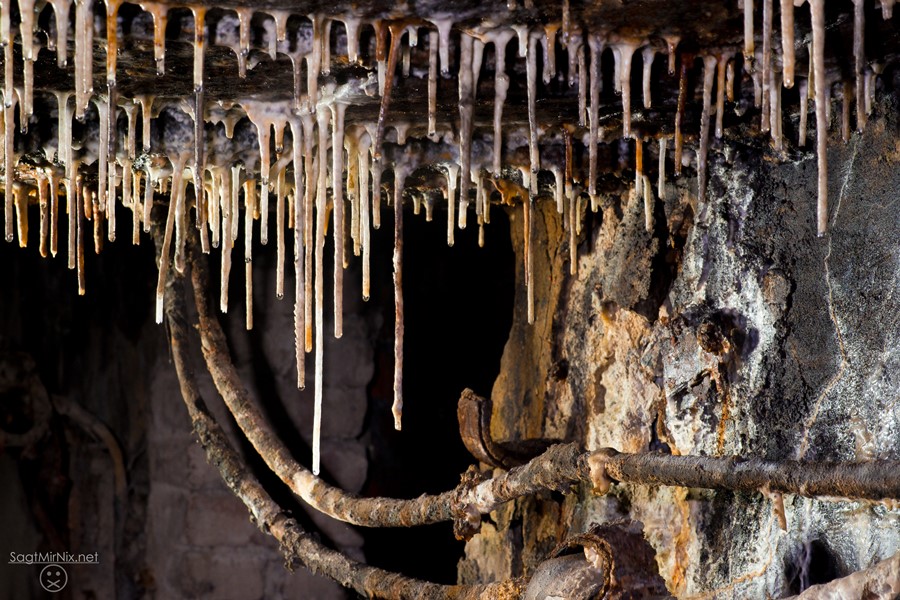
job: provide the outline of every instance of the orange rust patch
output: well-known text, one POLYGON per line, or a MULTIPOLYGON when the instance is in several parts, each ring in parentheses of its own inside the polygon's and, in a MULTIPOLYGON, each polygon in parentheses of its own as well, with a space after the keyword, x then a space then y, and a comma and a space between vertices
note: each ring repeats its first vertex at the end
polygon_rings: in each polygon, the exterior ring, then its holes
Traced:
POLYGON ((730 395, 726 387, 722 394, 722 411, 717 430, 717 451, 719 454, 723 454, 725 449, 725 437, 727 425, 730 415, 730 395))
POLYGON ((682 519, 681 528, 673 540, 675 549, 674 553, 675 557, 674 566, 670 579, 673 589, 669 590, 678 598, 683 594, 686 586, 686 571, 690 561, 687 548, 691 538, 690 517, 690 508, 687 499, 687 489, 680 487, 675 496, 676 504, 681 514, 682 519))

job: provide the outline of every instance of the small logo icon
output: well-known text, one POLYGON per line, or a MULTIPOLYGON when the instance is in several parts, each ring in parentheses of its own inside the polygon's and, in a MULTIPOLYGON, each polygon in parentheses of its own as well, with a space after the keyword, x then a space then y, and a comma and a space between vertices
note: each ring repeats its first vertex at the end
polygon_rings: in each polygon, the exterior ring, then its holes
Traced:
POLYGON ((39 581, 42 587, 47 591, 53 593, 61 591, 67 583, 68 578, 67 573, 63 567, 57 564, 49 564, 42 568, 39 577, 39 581))

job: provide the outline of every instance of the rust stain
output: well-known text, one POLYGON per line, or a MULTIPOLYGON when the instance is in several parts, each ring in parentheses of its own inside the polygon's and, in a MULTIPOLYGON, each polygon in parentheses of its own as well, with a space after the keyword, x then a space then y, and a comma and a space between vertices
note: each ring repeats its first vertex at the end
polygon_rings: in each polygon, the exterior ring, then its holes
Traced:
POLYGON ((675 495, 675 503, 681 514, 681 528, 673 540, 675 561, 670 580, 672 584, 672 592, 674 596, 679 597, 683 594, 686 586, 686 572, 690 562, 687 549, 692 533, 690 525, 690 508, 687 499, 687 489, 679 488, 675 495))
POLYGON ((501 203, 510 206, 515 206, 515 200, 517 199, 523 202, 528 201, 529 197, 528 191, 522 186, 510 180, 501 178, 492 178, 491 180, 496 190, 501 194, 501 203))
POLYGON ((722 411, 717 430, 717 451, 720 455, 724 453, 725 449, 725 438, 727 426, 730 416, 730 394, 726 386, 722 391, 722 411))

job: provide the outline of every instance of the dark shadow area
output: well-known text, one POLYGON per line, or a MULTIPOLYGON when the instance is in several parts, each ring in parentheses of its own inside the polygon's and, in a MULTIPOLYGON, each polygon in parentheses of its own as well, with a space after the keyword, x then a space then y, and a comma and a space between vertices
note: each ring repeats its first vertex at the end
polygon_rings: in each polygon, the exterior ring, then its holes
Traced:
MULTIPOLYGON (((96 455, 103 464, 109 464, 105 447, 79 422, 47 404, 45 413, 37 411, 38 399, 33 390, 15 386, 32 376, 49 400, 58 399, 76 405, 109 428, 123 452, 127 471, 126 506, 115 508, 115 529, 106 531, 113 544, 106 560, 115 562, 117 587, 125 597, 137 597, 145 544, 143 529, 146 517, 148 459, 146 453, 147 397, 134 391, 148 387, 145 357, 165 351, 165 329, 147 327, 153 320, 153 290, 156 274, 153 243, 144 235, 138 247, 130 244, 130 214, 119 210, 120 240, 113 249, 96 256, 89 232, 85 240, 86 296, 78 296, 76 272, 67 268, 64 208, 60 210, 58 252, 56 257, 41 258, 38 251, 39 214, 37 205, 29 209, 29 247, 22 249, 15 243, 0 243, 0 388, 12 387, 12 393, 0 393, 0 459, 15 463, 15 474, 10 468, 0 480, 0 529, 4 552, 90 552, 98 549, 85 547, 85 533, 100 517, 98 507, 114 509, 84 492, 92 481, 88 459, 96 455), (9 434, 26 434, 36 428, 46 428, 23 445, 10 440, 9 434)), ((38 568, 14 565, 3 574, 29 587, 36 595, 38 568)), ((72 597, 68 588, 58 596, 72 597)))
MULTIPOLYGON (((363 494, 412 498, 424 493, 439 493, 458 485, 459 477, 474 460, 464 448, 459 433, 456 410, 460 392, 467 387, 489 397, 511 324, 514 286, 514 261, 507 217, 502 210, 491 211, 491 222, 485 229, 485 248, 478 248, 478 226, 472 213, 466 230, 457 230, 453 248, 446 245, 446 212, 436 210, 433 223, 407 212, 404 221, 404 265, 405 338, 403 431, 394 431, 390 408, 393 396, 393 292, 389 260, 393 237, 393 218, 385 212, 381 228, 373 237, 374 252, 372 301, 384 308, 384 325, 376 343, 376 372, 370 389, 369 430, 371 436, 369 478, 363 494)), ((377 566, 440 583, 456 582, 456 562, 462 557, 463 544, 455 540, 450 522, 439 525, 409 529, 363 530, 367 560, 377 566)))
POLYGON ((795 551, 793 558, 788 561, 785 567, 785 573, 790 592, 795 595, 812 586, 827 583, 841 576, 841 571, 839 560, 822 540, 814 540, 805 544, 795 551))

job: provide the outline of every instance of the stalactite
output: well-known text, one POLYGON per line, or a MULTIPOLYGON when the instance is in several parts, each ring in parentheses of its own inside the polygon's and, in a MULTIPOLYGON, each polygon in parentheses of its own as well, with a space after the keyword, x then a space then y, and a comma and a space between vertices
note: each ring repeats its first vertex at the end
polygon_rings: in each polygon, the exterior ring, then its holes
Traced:
MULTIPOLYGON (((811 76, 800 83, 800 108, 798 139, 798 146, 803 147, 806 145, 809 106, 809 95, 811 90, 814 93, 814 78, 811 76)), ((810 60, 810 75, 812 74, 814 61, 810 60)), ((812 55, 810 50, 810 57, 812 55)))
POLYGON ((34 0, 19 0, 20 24, 20 33, 22 41, 23 67, 23 83, 22 110, 25 117, 20 125, 27 130, 27 122, 33 111, 33 64, 36 58, 34 50, 34 21, 35 13, 34 0))
POLYGON ((755 41, 754 36, 754 0, 743 0, 744 12, 744 57, 745 61, 752 61, 755 54, 755 50, 754 45, 755 41))
MULTIPOLYGON (((682 127, 686 102, 687 92, 687 76, 693 57, 686 54, 682 54, 679 82, 679 91, 675 119, 674 148, 674 170, 676 176, 681 174, 683 140, 682 127)), ((752 2, 752 0, 745 0, 745 7, 747 2, 752 2)))
POLYGON ((437 80, 438 40, 438 31, 431 31, 429 34, 429 64, 428 87, 428 116, 427 135, 430 137, 435 135, 436 131, 437 80))
POLYGON ((658 143, 659 143, 658 160, 658 175, 657 194, 660 200, 666 200, 665 187, 665 183, 666 177, 665 173, 666 165, 666 155, 667 141, 665 137, 660 137, 658 143))
POLYGON ((98 193, 92 189, 88 189, 89 202, 89 206, 91 213, 91 219, 93 226, 94 253, 98 254, 102 251, 103 243, 102 227, 103 225, 103 213, 101 210, 101 205, 98 193))
POLYGON ((105 0, 106 8, 106 37, 107 41, 106 58, 106 75, 108 87, 116 87, 117 52, 118 50, 117 29, 117 23, 118 11, 121 5, 121 0, 105 0))
MULTIPOLYGON (((127 119, 125 155, 122 162, 122 172, 123 176, 122 185, 122 205, 131 208, 132 214, 132 245, 140 245, 140 213, 137 198, 140 189, 135 190, 134 178, 135 174, 132 169, 136 153, 136 141, 137 107, 133 102, 126 100, 123 106, 127 119)), ((198 222, 202 217, 203 213, 198 211, 198 222)))
POLYGON ((578 264, 577 259, 577 223, 580 217, 577 210, 574 192, 570 185, 567 196, 568 204, 568 214, 569 220, 568 224, 569 242, 569 250, 570 254, 569 258, 570 266, 569 272, 573 277, 577 275, 577 268, 578 264))
MULTIPOLYGON (((346 172, 346 185, 347 199, 350 204, 351 215, 350 220, 350 233, 353 256, 360 256, 361 252, 360 214, 359 165, 359 140, 360 132, 366 131, 361 127, 351 127, 346 132, 344 139, 344 149, 347 163, 346 172)), ((345 261, 344 268, 349 266, 345 261)))
POLYGON ((404 309, 402 281, 403 235, 403 204, 402 197, 406 174, 405 167, 394 165, 394 173, 395 190, 394 199, 394 225, 393 274, 395 313, 394 330, 394 357, 393 398, 392 411, 395 429, 399 431, 402 426, 403 394, 403 352, 404 330, 404 309))
MULTIPOLYGON (((530 194, 535 195, 537 191, 537 174, 540 169, 540 158, 537 140, 538 134, 538 127, 536 119, 536 97, 537 93, 536 72, 536 50, 535 46, 536 38, 527 38, 527 45, 526 58, 529 133, 530 183, 530 194)), ((468 165, 463 165, 464 171, 468 165)))
POLYGON ((635 184, 634 191, 636 198, 640 198, 642 194, 643 172, 643 147, 642 140, 639 136, 635 138, 635 184))
POLYGON ((362 294, 363 300, 368 301, 370 297, 371 277, 371 244, 369 192, 369 157, 371 141, 368 133, 363 133, 360 138, 358 156, 360 180, 359 184, 360 194, 359 202, 360 206, 360 226, 362 249, 362 294))
MULTIPOLYGON (((163 306, 171 248, 172 238, 176 223, 178 209, 176 200, 172 199, 169 203, 168 212, 165 227, 164 240, 159 258, 158 277, 156 292, 156 322, 161 324, 163 315, 163 306)), ((177 157, 173 165, 173 178, 175 178, 172 189, 179 189, 184 166, 185 157, 177 157)), ((79 264, 83 253, 79 250, 79 264)), ((227 284, 223 282, 223 290, 227 284)))
POLYGON ((554 195, 557 211, 561 216, 564 212, 565 185, 563 177, 563 171, 559 166, 553 165, 551 169, 554 176, 554 195))
POLYGON ((377 125, 374 138, 373 148, 375 159, 380 160, 382 150, 382 146, 386 116, 389 109, 393 84, 393 79, 396 69, 398 51, 404 29, 403 23, 390 23, 391 42, 388 57, 387 74, 381 94, 381 102, 378 117, 377 125))
POLYGON ((652 233, 654 229, 654 218, 653 214, 654 208, 654 202, 652 188, 650 180, 647 175, 642 175, 642 191, 645 216, 645 228, 648 233, 652 233))
POLYGON ((543 40, 544 54, 544 61, 543 80, 545 84, 549 84, 552 79, 556 76, 556 39, 558 31, 560 27, 560 23, 549 23, 544 26, 545 35, 543 40))
POLYGON ((39 244, 39 253, 41 257, 46 258, 48 254, 49 246, 49 228, 50 224, 49 195, 49 182, 45 173, 37 173, 38 196, 40 215, 39 244))
POLYGON ((774 148, 779 151, 783 150, 782 131, 781 98, 782 94, 780 75, 773 69, 770 73, 771 80, 769 88, 770 100, 770 131, 772 139, 774 143, 774 148))
POLYGON ((325 18, 322 22, 322 26, 323 28, 321 38, 319 42, 322 48, 322 57, 320 74, 329 76, 331 68, 331 31, 333 22, 331 19, 325 18))
MULTIPOLYGON (((261 118, 255 120, 260 155, 260 188, 261 192, 260 199, 260 243, 264 245, 268 243, 269 190, 270 164, 270 153, 271 133, 272 123, 267 119, 261 118)), ((255 119, 251 115, 251 122, 255 119)))
POLYGON ((381 224, 381 180, 383 169, 382 161, 374 159, 374 149, 373 147, 372 178, 372 220, 374 229, 379 229, 381 224))
POLYGON ((656 53, 652 46, 646 46, 642 52, 642 89, 643 105, 645 109, 650 109, 652 105, 651 90, 651 81, 653 61, 656 53))
POLYGON ((721 138, 723 134, 723 124, 725 93, 726 66, 730 57, 723 53, 717 57, 716 103, 716 113, 715 134, 716 138, 721 138))
MULTIPOLYGON (((187 230, 189 226, 187 219, 186 192, 187 181, 183 178, 183 173, 173 173, 173 181, 172 194, 170 198, 170 202, 174 202, 176 207, 175 220, 175 252, 173 264, 178 273, 183 273, 185 268, 186 258, 187 230)), ((179 164, 176 162, 174 167, 177 172, 179 164)))
POLYGON ((75 245, 75 239, 78 228, 78 200, 75 191, 75 181, 66 178, 66 211, 68 226, 68 235, 66 239, 66 256, 68 260, 66 265, 70 270, 75 269, 75 263, 77 259, 77 253, 75 245))
POLYGON ((473 36, 473 52, 471 69, 472 69, 473 102, 476 100, 481 68, 483 64, 483 57, 485 45, 485 42, 477 36, 473 36))
MULTIPOLYGON (((475 41, 473 37, 463 34, 460 40, 460 54, 458 80, 460 125, 459 130, 460 142, 459 146, 460 166, 462 174, 469 173, 471 167, 474 106, 475 100, 475 91, 474 78, 472 73, 473 55, 475 41)), ((469 177, 463 176, 460 182, 459 190, 460 198, 468 199, 469 191, 469 177)), ((452 231, 448 235, 448 243, 452 246, 452 231)), ((452 230, 452 217, 449 226, 452 230)))
POLYGON ((632 57, 637 48, 637 44, 633 42, 624 42, 617 45, 616 61, 620 77, 620 82, 622 97, 623 116, 622 121, 623 137, 631 137, 631 93, 630 86, 632 57))
POLYGON ((865 105, 863 80, 864 76, 865 56, 864 40, 865 24, 865 8, 863 0, 854 0, 854 34, 853 38, 854 68, 856 95, 856 102, 857 130, 862 131, 865 127, 866 123, 867 111, 863 109, 865 105))
POLYGON ((387 50, 387 42, 386 38, 388 31, 383 20, 378 19, 373 22, 373 26, 375 30, 376 44, 376 50, 375 55, 377 68, 378 94, 383 97, 385 89, 387 50))
POLYGON ((102 210, 106 211, 108 206, 106 200, 107 194, 109 159, 109 148, 107 142, 109 135, 109 125, 110 121, 109 114, 110 106, 108 102, 98 98, 94 102, 97 108, 99 115, 99 140, 98 175, 98 198, 101 203, 102 210))
POLYGON ((824 0, 809 0, 812 22, 812 51, 810 55, 814 71, 818 175, 817 228, 818 237, 824 236, 827 229, 828 207, 827 155, 827 123, 826 108, 827 102, 826 91, 827 87, 825 69, 825 33, 824 0))
POLYGON ((221 252, 220 299, 220 312, 228 313, 229 299, 229 288, 232 259, 231 255, 233 247, 233 242, 231 234, 233 220, 238 217, 232 213, 232 204, 230 196, 231 190, 231 171, 227 167, 219 170, 217 179, 218 187, 212 198, 212 202, 219 202, 221 214, 221 231, 220 235, 222 248, 221 252))
MULTIPOLYGON (((53 41, 57 52, 57 66, 60 68, 65 68, 67 64, 68 40, 68 26, 72 0, 50 0, 54 10, 56 37, 53 41)), ((3 34, 1 37, 5 40, 7 37, 3 34)))
POLYGON ((502 121, 503 109, 510 82, 509 76, 505 72, 505 58, 507 44, 514 34, 511 29, 504 29, 492 32, 491 38, 495 49, 495 86, 493 129, 493 157, 492 170, 495 177, 499 177, 501 168, 502 150, 502 121))
MULTIPOLYGON (((331 105, 332 117, 332 191, 334 223, 333 228, 334 247, 333 292, 334 316, 334 338, 340 338, 343 334, 343 273, 344 263, 343 254, 345 249, 344 234, 345 225, 344 214, 343 185, 343 174, 344 120, 346 105, 342 103, 336 102, 331 105)), ((320 146, 320 160, 325 160, 322 150, 325 146, 320 146)))
POLYGON ((352 14, 347 13, 342 19, 345 27, 347 43, 348 61, 352 64, 358 63, 359 59, 358 55, 359 49, 359 29, 362 22, 360 18, 352 14))
MULTIPOLYGON (((14 167, 15 162, 14 145, 15 92, 9 86, 4 93, 4 100, 5 104, 3 112, 4 128, 4 162, 5 186, 7 190, 12 187, 15 180, 14 167)), ((14 238, 13 227, 13 195, 5 191, 4 196, 5 204, 5 238, 7 242, 12 242, 14 238)), ((11 74, 11 67, 9 59, 11 55, 11 44, 7 43, 5 47, 6 58, 7 70, 11 74)), ((1 5, 6 6, 7 2, 1 5)))
POLYGON ((276 201, 276 299, 283 299, 284 295, 285 261, 285 224, 284 169, 282 168, 277 172, 275 181, 276 201))
MULTIPOLYGON (((81 296, 85 295, 86 291, 84 267, 84 208, 83 195, 84 193, 83 180, 80 176, 76 180, 75 187, 76 193, 73 198, 74 204, 74 210, 77 214, 76 225, 77 229, 76 240, 76 267, 77 275, 78 295, 81 296)), ((157 314, 157 321, 161 320, 157 314)))
POLYGON ((780 4, 781 24, 782 52, 783 67, 782 74, 785 88, 792 88, 794 84, 794 71, 795 61, 794 38, 794 0, 781 0, 780 4))
POLYGON ((456 196, 457 182, 460 170, 459 166, 454 163, 449 163, 445 165, 447 172, 447 185, 446 196, 448 207, 447 232, 447 242, 448 246, 452 247, 455 241, 454 234, 454 213, 456 201, 456 196))
MULTIPOLYGON (((563 131, 564 135, 565 149, 565 172, 564 176, 565 186, 565 197, 569 199, 570 231, 570 247, 574 245, 574 236, 577 232, 576 223, 580 222, 580 214, 576 213, 574 200, 575 196, 573 177, 573 156, 572 131, 566 126, 563 131)), ((574 265, 574 258, 572 262, 574 265)))
POLYGON ((234 9, 238 20, 238 48, 237 52, 238 68, 239 77, 243 79, 247 77, 247 60, 250 50, 250 25, 253 12, 251 8, 247 7, 237 7, 234 9))
POLYGON ((75 66, 76 118, 82 121, 93 91, 92 79, 93 37, 93 0, 76 0, 75 41, 75 66))
POLYGON ((871 114, 874 100, 875 89, 875 73, 871 70, 866 70, 865 73, 864 83, 865 93, 865 112, 867 116, 871 114))
POLYGON ((480 169, 474 168, 470 170, 470 181, 475 184, 475 203, 476 217, 479 224, 483 226, 484 220, 485 199, 483 178, 481 175, 480 169))
POLYGON ((312 23, 312 51, 306 56, 307 74, 307 87, 308 109, 310 113, 315 113, 317 109, 317 103, 319 98, 318 81, 322 67, 322 41, 321 43, 323 25, 321 16, 313 14, 308 17, 312 23))
POLYGON ((527 322, 532 325, 535 319, 534 310, 534 290, 535 284, 533 270, 534 253, 533 224, 533 211, 531 195, 527 193, 523 199, 523 231, 525 251, 525 274, 526 296, 526 306, 527 322))
MULTIPOLYGON (((194 17, 194 33, 193 48, 194 52, 193 69, 194 106, 193 111, 194 122, 193 163, 194 185, 195 189, 202 189, 205 160, 204 114, 205 107, 204 100, 205 93, 204 82, 205 30, 205 22, 206 8, 202 6, 194 6, 192 10, 194 17)), ((237 222, 237 215, 233 215, 235 225, 237 222)))
MULTIPOLYGON (((229 200, 231 204, 231 213, 232 217, 231 222, 230 239, 232 244, 237 241, 240 232, 239 211, 239 196, 241 187, 241 176, 240 174, 243 169, 243 165, 240 161, 230 167, 231 176, 230 179, 230 191, 229 200)), ((255 180, 252 185, 245 186, 245 190, 254 189, 249 193, 253 194, 255 190, 255 180)))
POLYGON ((317 113, 318 135, 318 169, 316 203, 315 263, 315 371, 314 388, 315 392, 314 405, 312 468, 314 475, 320 472, 322 406, 324 387, 323 373, 324 363, 324 259, 325 233, 327 218, 327 156, 328 128, 330 111, 320 109, 317 113))
MULTIPOLYGON (((597 192, 597 152, 599 121, 599 98, 602 79, 600 62, 603 49, 602 43, 599 37, 595 35, 589 38, 590 54, 591 58, 590 83, 589 154, 589 193, 592 211, 597 212, 599 199, 597 192)), ((645 105, 649 98, 649 82, 645 86, 645 105)), ((648 71, 645 62, 645 73, 648 71)), ((558 209, 561 208, 558 200, 558 209)))
POLYGON ((698 153, 698 205, 704 206, 706 198, 707 176, 707 160, 709 141, 709 128, 712 88, 716 65, 716 57, 708 56, 703 59, 704 64, 703 77, 703 92, 700 141, 700 145, 698 153))
POLYGON ((586 122, 588 90, 590 86, 590 80, 587 71, 584 46, 582 43, 578 48, 576 56, 577 60, 578 101, 578 125, 583 128, 586 122))
POLYGON ((761 80, 761 131, 767 132, 771 129, 770 118, 771 96, 770 92, 771 80, 771 74, 773 65, 772 50, 772 20, 773 0, 762 0, 763 6, 763 28, 762 37, 763 41, 762 60, 762 64, 760 76, 761 80))
MULTIPOLYGON (((307 208, 305 200, 307 196, 304 177, 304 171, 302 161, 304 149, 304 134, 300 118, 293 118, 290 123, 292 139, 293 173, 294 177, 293 202, 294 267, 295 289, 294 318, 295 360, 297 372, 297 387, 301 390, 305 388, 305 353, 306 309, 305 254, 304 236, 307 217, 306 212, 307 208)), ((252 213, 248 212, 245 216, 245 222, 249 223, 252 221, 246 216, 252 213)))
POLYGON ((245 327, 249 332, 253 327, 253 254, 252 250, 253 244, 253 215, 254 211, 253 200, 253 196, 247 190, 252 183, 248 180, 245 184, 244 203, 245 207, 244 216, 244 266, 245 288, 245 327))

